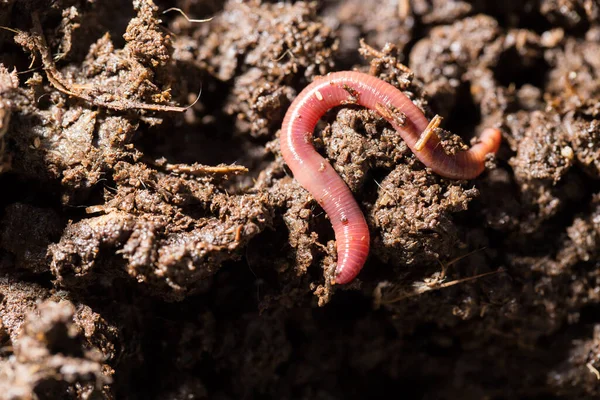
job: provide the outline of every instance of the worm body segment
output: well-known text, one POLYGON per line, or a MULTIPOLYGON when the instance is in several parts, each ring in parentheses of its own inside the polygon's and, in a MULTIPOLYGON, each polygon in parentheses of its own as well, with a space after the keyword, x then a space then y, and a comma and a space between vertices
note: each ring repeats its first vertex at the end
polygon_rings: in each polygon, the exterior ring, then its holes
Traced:
POLYGON ((305 88, 292 103, 284 118, 280 139, 281 154, 298 181, 318 202, 330 218, 335 234, 338 257, 334 283, 342 284, 350 282, 361 270, 368 256, 370 241, 369 230, 364 216, 348 187, 328 162, 314 148, 312 142, 313 131, 319 119, 331 108, 349 103, 356 104, 375 110, 395 128, 420 161, 435 172, 445 177, 457 179, 471 179, 483 172, 485 165, 485 156, 498 150, 502 138, 498 129, 487 129, 481 134, 480 141, 468 150, 452 155, 445 154, 436 134, 416 145, 422 132, 426 130, 429 122, 419 108, 405 95, 392 85, 373 76, 358 72, 345 71, 330 74, 317 80, 305 88), (402 112, 406 118, 397 118, 397 111, 402 112))

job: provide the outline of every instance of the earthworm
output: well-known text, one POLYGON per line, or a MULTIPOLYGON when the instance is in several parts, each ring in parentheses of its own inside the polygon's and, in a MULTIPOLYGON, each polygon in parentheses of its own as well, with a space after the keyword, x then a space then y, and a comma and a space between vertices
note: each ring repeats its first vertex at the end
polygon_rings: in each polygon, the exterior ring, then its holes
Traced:
MULTIPOLYGON (((485 129, 478 142, 467 151, 460 151, 453 155, 445 154, 436 134, 431 135, 431 127, 423 112, 402 92, 390 84, 370 75, 352 71, 332 73, 318 79, 304 89, 291 104, 284 118, 280 138, 280 148, 284 160, 301 186, 308 190, 329 216, 334 229, 338 258, 333 283, 343 284, 352 281, 361 270, 368 256, 370 243, 369 230, 364 216, 348 187, 330 164, 314 148, 312 142, 313 132, 318 121, 330 108, 346 104, 357 104, 376 111, 393 126, 421 162, 438 174, 448 178, 461 179, 472 179, 484 171, 486 154, 498 151, 502 135, 498 129, 485 129)), ((439 118, 434 123, 439 125, 439 118)))

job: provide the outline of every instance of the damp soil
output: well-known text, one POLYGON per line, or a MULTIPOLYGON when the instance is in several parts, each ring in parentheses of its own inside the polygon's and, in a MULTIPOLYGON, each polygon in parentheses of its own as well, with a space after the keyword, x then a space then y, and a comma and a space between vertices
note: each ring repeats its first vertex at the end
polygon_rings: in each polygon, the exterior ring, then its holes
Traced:
POLYGON ((590 399, 600 397, 600 3, 594 0, 531 0, 504 2, 444 0, 327 1, 191 0, 0 0, 0 399, 350 399, 402 397, 424 399, 590 399), (322 74, 353 69, 376 75, 405 92, 430 119, 437 114, 444 119, 437 132, 447 153, 461 150, 488 126, 502 130, 503 146, 478 179, 463 182, 441 178, 420 164, 393 129, 377 113, 349 105, 329 111, 316 128, 314 144, 349 186, 366 215, 371 233, 371 255, 359 276, 349 285, 330 285, 337 254, 330 222, 313 198, 295 181, 279 153, 278 134, 285 111, 302 88, 322 74))

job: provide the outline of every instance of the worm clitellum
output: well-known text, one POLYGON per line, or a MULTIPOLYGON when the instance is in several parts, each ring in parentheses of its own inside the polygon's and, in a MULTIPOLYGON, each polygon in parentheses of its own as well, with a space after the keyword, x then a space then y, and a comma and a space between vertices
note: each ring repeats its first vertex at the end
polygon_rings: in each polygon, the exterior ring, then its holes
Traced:
POLYGON ((285 161, 302 187, 309 191, 330 218, 335 234, 338 259, 333 283, 343 284, 352 281, 363 267, 369 253, 370 237, 368 227, 364 216, 348 187, 327 161, 315 151, 312 142, 313 131, 319 119, 331 108, 350 103, 357 104, 376 111, 392 125, 421 162, 441 176, 456 179, 472 179, 484 171, 486 154, 497 152, 501 139, 500 130, 490 128, 483 131, 479 142, 466 151, 460 151, 453 155, 447 155, 439 144, 439 138, 428 129, 429 122, 417 106, 397 88, 373 76, 358 72, 344 71, 330 74, 317 80, 305 88, 292 103, 285 116, 282 126, 280 141, 281 152, 285 161), (401 112, 407 117, 402 121, 398 120, 396 110, 401 112))

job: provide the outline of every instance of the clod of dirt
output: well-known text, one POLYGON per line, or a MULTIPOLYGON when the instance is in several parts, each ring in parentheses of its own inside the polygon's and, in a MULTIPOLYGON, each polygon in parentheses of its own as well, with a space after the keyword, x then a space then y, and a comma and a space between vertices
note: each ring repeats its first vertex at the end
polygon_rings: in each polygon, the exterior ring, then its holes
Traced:
POLYGON ((1 331, 7 331, 11 350, 15 354, 0 361, 0 398, 5 399, 46 398, 69 398, 78 399, 86 396, 99 395, 105 398, 111 398, 110 385, 114 371, 106 363, 114 360, 115 355, 113 338, 116 330, 108 325, 100 316, 85 305, 76 306, 71 302, 49 294, 47 290, 36 285, 17 282, 9 278, 1 277, 0 282, 0 313, 1 331))
POLYGON ((114 178, 117 185, 117 194, 108 193, 107 205, 91 208, 91 212, 102 212, 106 214, 86 219, 68 225, 59 243, 50 246, 49 253, 52 259, 52 271, 63 285, 77 287, 89 285, 108 268, 115 278, 126 273, 137 280, 158 289, 155 293, 173 299, 180 299, 190 292, 197 290, 199 282, 205 281, 214 275, 225 261, 239 259, 240 251, 249 240, 270 224, 271 216, 265 205, 268 199, 265 194, 228 195, 209 182, 211 178, 188 179, 158 172, 142 165, 133 165, 121 162, 116 165, 114 178))
MULTIPOLYGON (((23 173, 48 179, 61 179, 65 192, 64 203, 76 203, 86 198, 94 187, 103 180, 117 161, 126 158, 135 158, 139 154, 131 149, 131 142, 139 122, 136 118, 106 114, 106 109, 120 111, 130 110, 183 111, 167 105, 171 100, 170 89, 176 81, 170 54, 172 50, 169 38, 158 25, 157 8, 150 0, 133 2, 138 16, 131 20, 124 35, 127 45, 122 49, 115 49, 108 33, 93 45, 81 66, 70 65, 62 69, 58 69, 46 42, 53 43, 54 37, 42 29, 42 21, 34 13, 32 31, 18 33, 14 40, 34 55, 40 54, 51 87, 44 86, 40 75, 35 75, 27 81, 32 90, 23 93, 27 98, 20 101, 35 109, 28 114, 21 113, 15 120, 16 129, 11 130, 10 137, 15 143, 15 169, 23 173), (68 99, 66 95, 99 106, 101 110, 91 110, 68 99), (47 95, 50 101, 46 108, 40 103, 47 95)), ((151 124, 161 123, 161 119, 145 118, 151 124)))
POLYGON ((329 159, 333 160, 334 167, 347 184, 352 190, 357 191, 364 185, 369 176, 368 172, 374 167, 390 168, 409 157, 409 150, 395 130, 390 128, 386 121, 382 119, 380 115, 373 111, 362 109, 355 110, 349 109, 343 109, 336 115, 336 119, 322 132, 322 146, 329 159))
POLYGON ((515 132, 514 138, 519 140, 516 150, 516 156, 510 160, 512 166, 518 181, 530 181, 535 179, 548 181, 554 184, 558 183, 573 165, 574 153, 568 142, 566 133, 557 114, 537 112, 530 113, 528 125, 521 127, 524 131, 515 132))
POLYGON ((224 106, 225 112, 236 117, 236 126, 241 134, 247 133, 255 137, 272 137, 282 121, 284 113, 296 94, 296 90, 311 82, 314 77, 329 72, 333 66, 333 55, 337 48, 337 41, 331 29, 324 25, 316 15, 316 4, 303 2, 271 4, 253 0, 249 2, 228 1, 223 11, 210 22, 200 26, 195 36, 201 38, 201 45, 197 52, 197 63, 221 81, 231 81, 233 90, 224 106))
POLYGON ((380 2, 377 7, 372 7, 372 4, 359 0, 351 0, 334 3, 334 5, 324 10, 325 22, 335 28, 340 41, 338 58, 341 63, 348 64, 352 62, 359 62, 358 58, 357 49, 361 40, 376 48, 381 48, 391 42, 402 51, 412 38, 415 21, 413 16, 410 1, 402 0, 397 2, 391 1, 380 2))
POLYGON ((475 65, 479 68, 492 68, 495 64, 503 47, 503 39, 496 20, 484 15, 479 15, 460 20, 451 25, 442 26, 434 28, 428 37, 417 42, 410 54, 410 67, 426 83, 425 89, 431 97, 438 113, 444 116, 449 114, 458 99, 457 95, 459 90, 466 80, 466 72, 475 65))
POLYGON ((136 127, 127 117, 115 116, 107 116, 80 106, 75 106, 65 109, 65 103, 59 103, 46 110, 39 110, 36 116, 29 115, 15 118, 17 125, 10 135, 15 144, 14 169, 22 173, 39 178, 59 179, 64 188, 63 203, 76 204, 87 198, 95 186, 105 178, 116 161, 122 158, 136 156, 125 147, 131 140, 136 127))
POLYGON ((597 39, 586 40, 567 38, 563 46, 552 49, 547 52, 546 58, 552 67, 549 76, 547 87, 549 93, 570 103, 580 104, 587 99, 597 98, 600 94, 600 44, 597 39))
POLYGON ((567 201, 577 199, 581 194, 583 189, 577 178, 565 179, 575 160, 573 149, 570 145, 569 138, 559 115, 554 112, 545 112, 535 111, 529 114, 523 112, 507 116, 506 121, 511 133, 508 142, 516 153, 509 161, 515 171, 515 180, 520 186, 520 196, 522 219, 521 229, 525 232, 531 232, 539 228, 541 223, 556 215, 564 206, 567 201), (530 209, 526 214, 525 209, 530 209))

